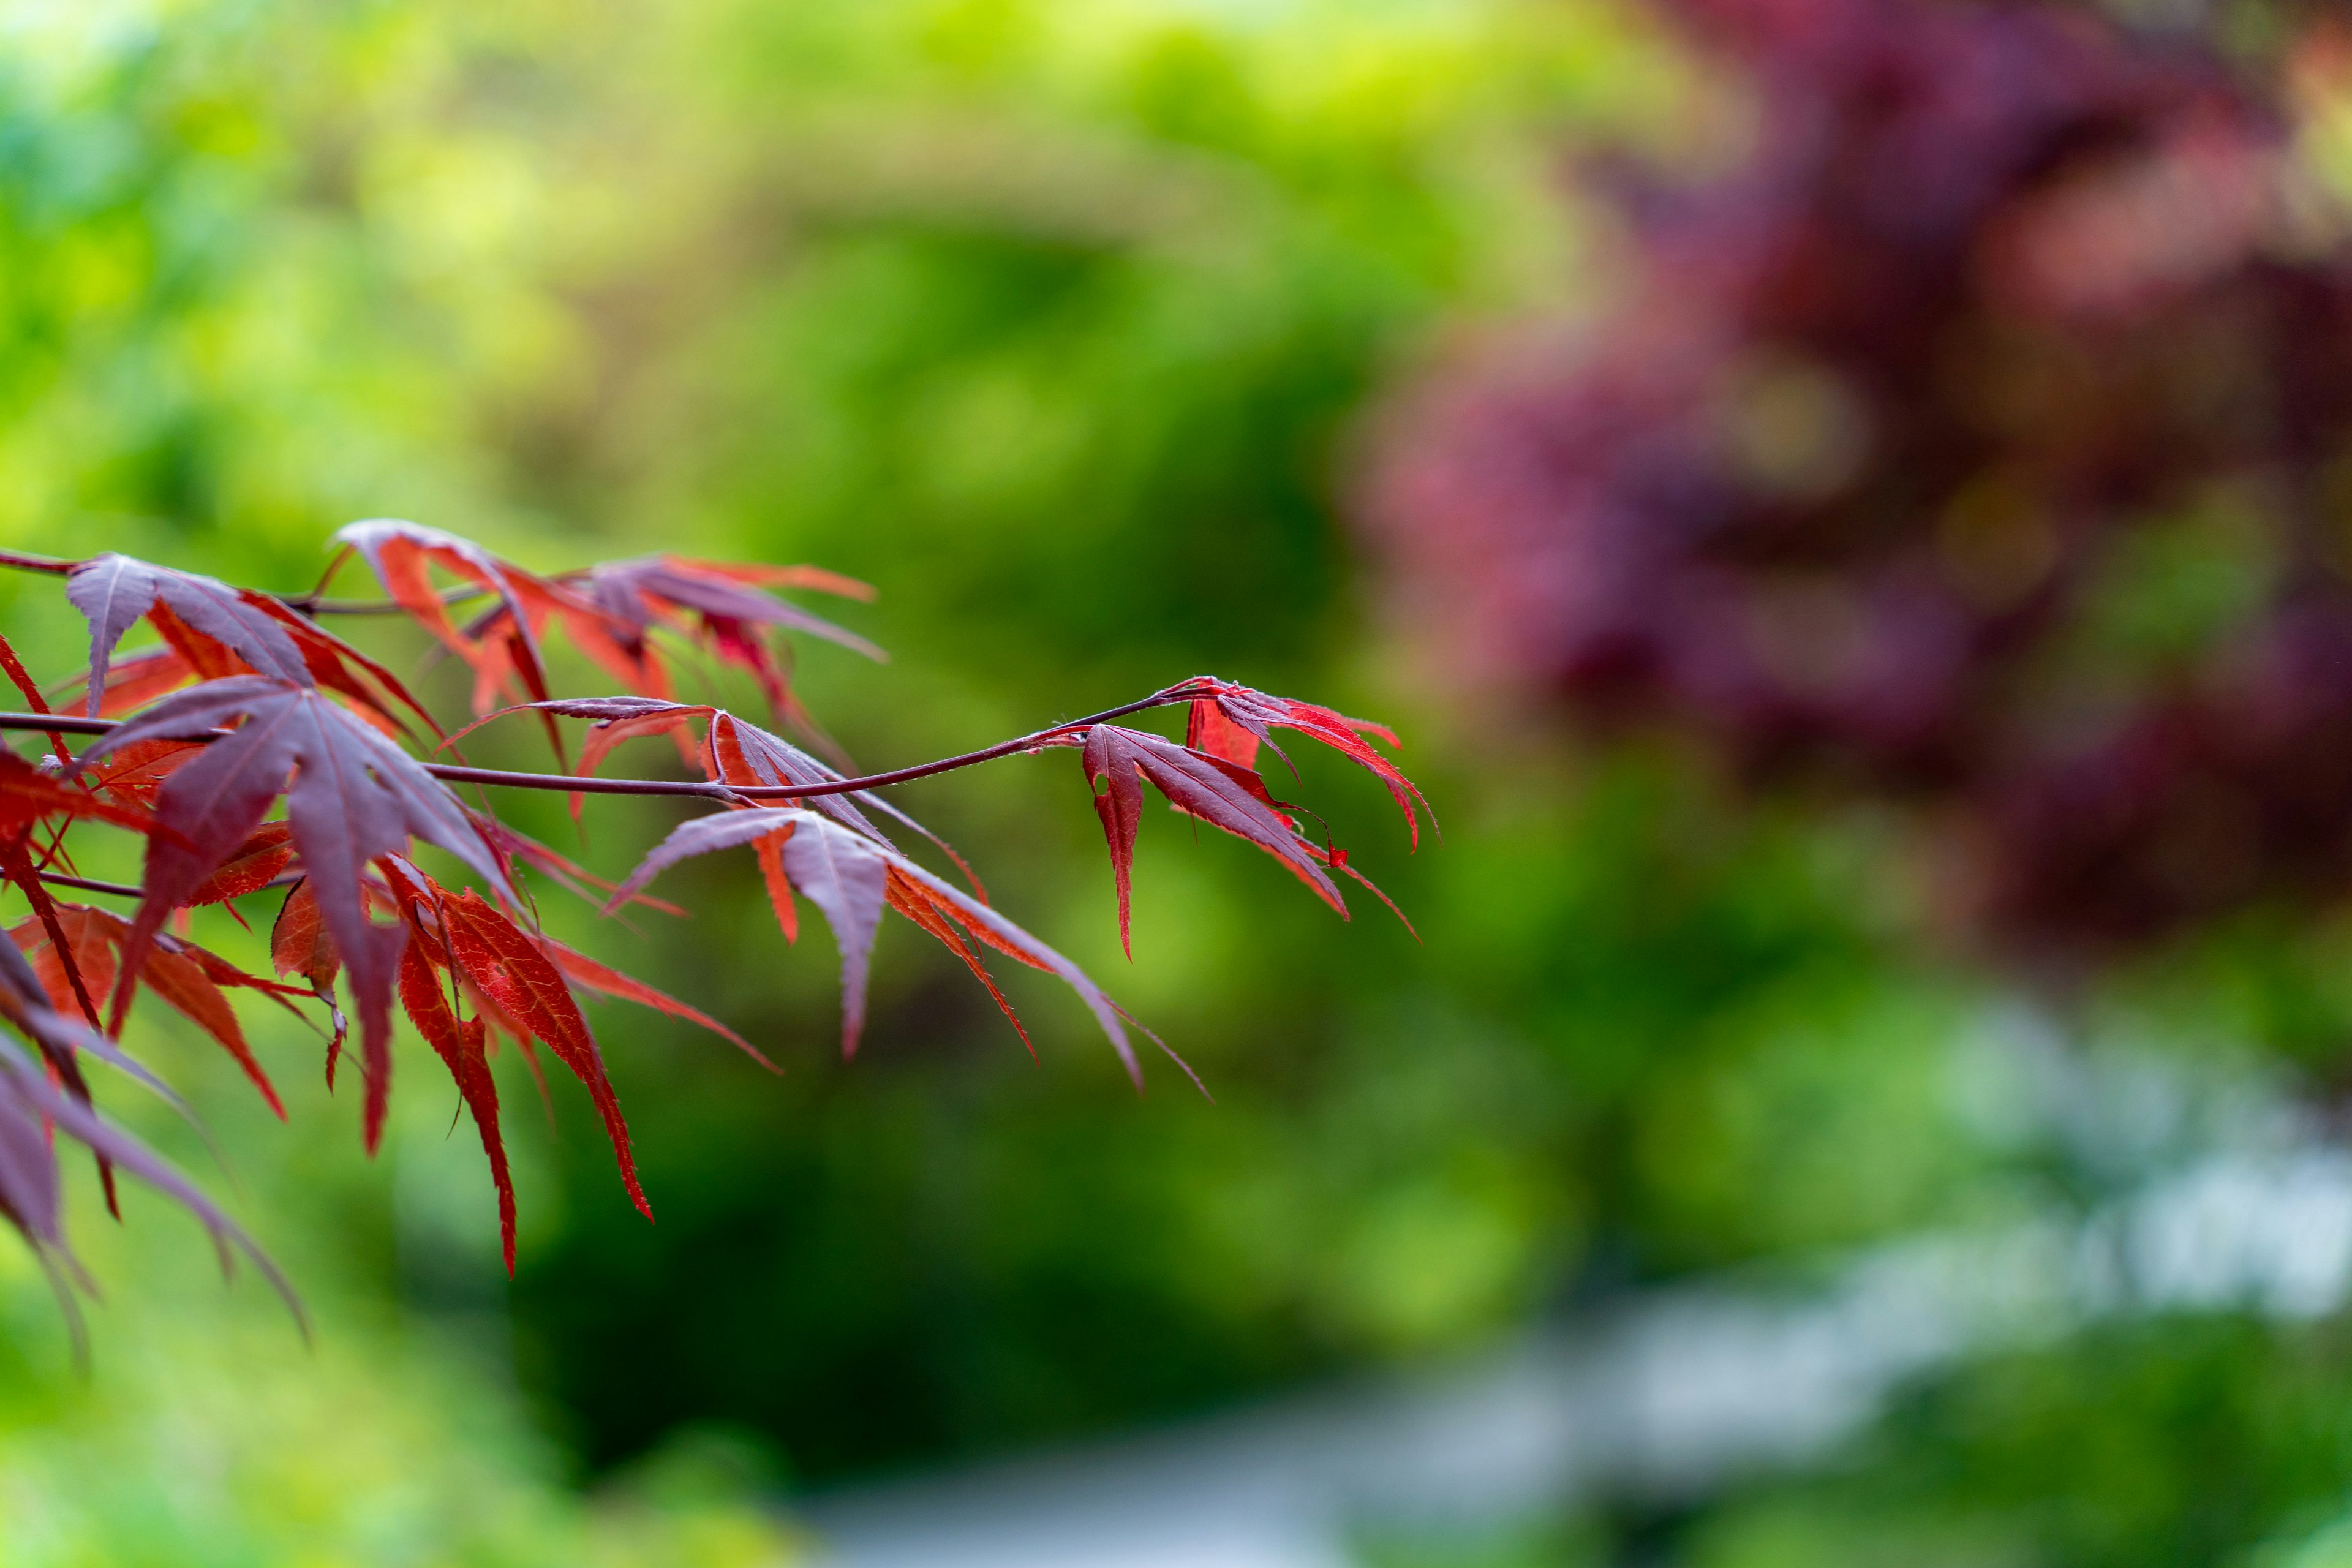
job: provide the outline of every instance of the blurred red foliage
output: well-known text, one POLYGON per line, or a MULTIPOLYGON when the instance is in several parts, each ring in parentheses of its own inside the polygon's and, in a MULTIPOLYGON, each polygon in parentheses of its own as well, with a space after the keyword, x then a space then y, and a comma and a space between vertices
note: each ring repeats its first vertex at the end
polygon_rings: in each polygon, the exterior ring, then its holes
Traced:
POLYGON ((1668 14, 1752 84, 1750 147, 1730 172, 1692 181, 1613 164, 1587 173, 1625 220, 1638 282, 1593 328, 1477 350, 1427 378, 1392 410, 1364 513, 1402 615, 1452 679, 1556 700, 1581 718, 1663 723, 1708 738, 1755 782, 1803 778, 1921 802, 1972 868, 1964 902, 1976 927, 2030 952, 2111 949, 2263 898, 2328 896, 2352 889, 2352 258, 2337 215, 2293 156, 2289 83, 2342 79, 2343 49, 2316 29, 2263 68, 2183 37, 2134 34, 2084 8, 1902 0, 1668 0, 1668 14))

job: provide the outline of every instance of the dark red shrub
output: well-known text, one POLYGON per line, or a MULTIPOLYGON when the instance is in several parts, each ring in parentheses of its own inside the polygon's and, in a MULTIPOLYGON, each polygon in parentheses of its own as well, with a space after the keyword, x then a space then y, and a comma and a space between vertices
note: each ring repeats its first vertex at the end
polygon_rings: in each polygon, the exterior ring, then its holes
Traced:
MULTIPOLYGON (((1674 0, 1674 17, 1752 88, 1752 144, 1729 173, 1686 182, 1612 163, 1585 173, 1625 219, 1638 285, 1589 326, 1473 350, 1393 407, 1365 515, 1405 623, 1454 680, 1599 720, 1661 722, 1706 737, 1751 780, 1802 778, 1916 800, 1974 853, 1969 908, 1991 931, 2037 948, 2143 939, 2255 898, 2341 891, 2352 863, 2352 279, 2336 215, 2290 155, 2290 117, 2261 75, 2179 37, 2139 37, 2077 7, 1867 0, 1674 0)), ((2311 33, 2294 58, 2306 73, 2330 69, 2329 41, 2311 33)))

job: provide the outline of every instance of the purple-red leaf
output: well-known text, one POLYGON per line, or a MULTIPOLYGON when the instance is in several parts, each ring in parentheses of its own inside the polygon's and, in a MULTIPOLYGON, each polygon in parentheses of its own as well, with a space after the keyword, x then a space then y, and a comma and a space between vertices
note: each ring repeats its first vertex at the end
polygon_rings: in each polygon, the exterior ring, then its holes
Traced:
POLYGON ((1348 911, 1338 890, 1255 773, 1242 764, 1144 732, 1097 723, 1086 731, 1082 760, 1111 852, 1118 895, 1122 947, 1129 952, 1131 865, 1142 800, 1140 782, 1148 779, 1180 810, 1255 844, 1279 859, 1346 919, 1348 911))
POLYGON ((887 657, 870 642, 779 599, 744 586, 803 587, 870 600, 873 592, 866 584, 816 569, 709 562, 667 555, 599 563, 580 579, 594 613, 564 610, 563 626, 581 650, 616 679, 641 693, 666 698, 670 694, 668 677, 649 634, 657 623, 680 623, 694 616, 700 637, 722 659, 752 673, 779 717, 793 710, 782 670, 759 631, 763 626, 795 629, 823 637, 878 660, 887 657))
MULTIPOLYGON (((39 1247, 62 1250, 55 1160, 44 1129, 54 1126, 90 1149, 104 1167, 125 1169, 189 1209, 223 1247, 244 1251, 299 1315, 299 1306, 279 1271, 246 1235, 184 1178, 138 1141, 102 1121, 88 1104, 86 1092, 58 1085, 10 1042, 0 1040, 0 1209, 39 1247)), ((40 1045, 51 1064, 62 1054, 69 1067, 75 1047, 129 1067, 169 1100, 169 1093, 99 1036, 49 1007, 37 977, 13 942, 0 942, 0 1016, 40 1045)))
MULTIPOLYGON (((281 1121, 286 1113, 274 1087, 250 1049, 239 1022, 218 983, 224 976, 232 984, 269 990, 268 984, 191 944, 160 936, 148 951, 139 978, 163 1000, 214 1038, 236 1060, 281 1121)), ((116 981, 118 953, 128 939, 131 924, 110 911, 85 905, 58 904, 54 909, 55 927, 38 918, 22 922, 7 933, 26 954, 54 1005, 61 1007, 76 1000, 66 964, 70 962, 92 993, 103 994, 116 981), (61 934, 69 947, 60 952, 56 940, 61 934)))
POLYGON ((688 820, 654 847, 618 888, 605 907, 606 914, 614 912, 659 872, 685 858, 750 843, 758 838, 791 828, 800 818, 814 815, 796 808, 776 809, 765 808, 724 812, 688 820))
MULTIPOLYGON (((850 949, 858 943, 857 984, 863 987, 864 954, 871 949, 871 927, 858 933, 857 922, 863 920, 864 862, 871 862, 884 877, 886 892, 891 873, 919 889, 934 909, 990 945, 1066 981, 1089 1007, 1139 1089, 1141 1077, 1115 1004, 1074 963, 981 901, 949 884, 887 845, 856 833, 833 819, 803 808, 759 808, 725 812, 685 822, 642 860, 607 907, 608 914, 661 870, 687 857, 752 843, 789 830, 783 847, 786 868, 800 881, 792 856, 793 844, 822 837, 825 845, 820 855, 804 843, 803 853, 819 876, 839 868, 845 874, 826 893, 845 910, 853 927, 846 937, 836 925, 836 942, 843 951, 845 985, 851 978, 850 949)), ((849 1023, 853 1006, 862 1020, 863 996, 845 996, 845 1037, 856 1037, 849 1023)))
MULTIPOLYGON (((290 832, 327 935, 349 976, 369 1079, 363 1131, 371 1151, 380 1136, 390 1078, 390 1006, 404 929, 371 921, 363 890, 367 863, 383 856, 406 853, 413 835, 452 853, 506 898, 514 896, 497 856, 448 789, 390 741, 307 687, 253 675, 211 681, 165 699, 91 746, 91 758, 146 739, 197 739, 235 720, 240 723, 173 773, 157 793, 157 820, 185 842, 150 837, 142 901, 124 951, 125 970, 135 973, 156 930, 247 840, 279 794, 286 795, 290 832)), ((127 982, 119 983, 111 1016, 119 1019, 129 1003, 127 982)))
POLYGON ((1306 734, 1345 755, 1380 777, 1407 818, 1413 846, 1418 844, 1417 804, 1425 810, 1428 805, 1405 774, 1362 739, 1367 734, 1377 736, 1392 747, 1399 744, 1393 732, 1377 722, 1349 718, 1318 705, 1278 697, 1203 676, 1186 685, 1202 692, 1192 703, 1187 739, 1189 746, 1244 768, 1254 768, 1257 743, 1273 744, 1269 730, 1282 728, 1306 734))
POLYGON ((785 836, 781 846, 782 868, 791 884, 824 913, 834 931, 841 963, 843 999, 843 1047, 845 1058, 855 1055, 863 1028, 872 944, 887 903, 887 865, 871 840, 827 821, 821 829, 803 826, 785 836))
POLYGON ((121 703, 108 677, 113 654, 123 635, 142 616, 151 619, 170 646, 171 655, 157 665, 160 684, 174 684, 189 671, 211 679, 247 671, 295 685, 324 687, 347 698, 373 721, 396 730, 401 722, 389 705, 396 700, 432 727, 431 717, 389 670, 264 594, 228 586, 217 580, 110 552, 76 564, 67 579, 67 595, 89 623, 92 636, 90 664, 85 678, 85 707, 91 715, 121 703))
POLYGON ((68 578, 66 595, 89 623, 92 635, 88 707, 95 714, 113 650, 128 629, 161 602, 190 628, 221 645, 255 672, 304 686, 310 682, 308 665, 281 624, 245 602, 238 591, 211 577, 183 573, 110 552, 76 564, 68 578))
POLYGON ((0 1016, 39 1047, 47 1065, 72 1094, 87 1102, 89 1094, 76 1058, 80 1053, 95 1057, 133 1079, 175 1110, 186 1114, 184 1102, 159 1079, 100 1032, 56 1009, 51 994, 14 941, 0 942, 0 1016))

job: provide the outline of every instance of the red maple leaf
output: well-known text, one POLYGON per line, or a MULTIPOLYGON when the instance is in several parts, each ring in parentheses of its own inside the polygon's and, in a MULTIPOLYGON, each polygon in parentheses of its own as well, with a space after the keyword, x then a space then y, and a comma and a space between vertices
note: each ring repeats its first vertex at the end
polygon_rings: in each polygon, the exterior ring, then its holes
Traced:
MULTIPOLYGON (((140 906, 124 948, 124 970, 134 973, 152 935, 244 844, 278 795, 286 797, 289 826, 325 931, 349 976, 369 1079, 362 1134, 372 1151, 380 1136, 390 1077, 390 1005, 405 928, 371 921, 363 887, 367 864, 385 855, 405 855, 413 836, 449 851, 504 897, 515 897, 499 857, 450 792, 405 752, 311 688, 262 676, 238 676, 210 681, 165 700, 99 741, 86 755, 96 757, 142 740, 209 738, 224 723, 239 722, 173 773, 156 793, 156 818, 184 842, 150 837, 140 906)), ((117 984, 110 1017, 117 1022, 129 1005, 128 978, 117 984)))

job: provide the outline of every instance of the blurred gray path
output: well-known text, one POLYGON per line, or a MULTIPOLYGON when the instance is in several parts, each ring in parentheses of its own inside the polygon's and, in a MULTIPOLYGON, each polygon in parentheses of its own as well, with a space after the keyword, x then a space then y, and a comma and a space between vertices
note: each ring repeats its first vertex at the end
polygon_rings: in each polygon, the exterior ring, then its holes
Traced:
POLYGON ((1548 1332, 1475 1361, 1307 1394, 1128 1438, 810 1499, 798 1512, 822 1541, 824 1568, 1343 1568, 1351 1531, 1366 1525, 1412 1530, 1488 1524, 1576 1495, 1609 1491, 1657 1495, 1693 1492, 1747 1468, 1802 1458, 1864 1422, 1895 1382, 1974 1346, 2029 1341, 2090 1316, 2154 1308, 2247 1307, 2290 1318, 2326 1311, 2343 1299, 2352 1266, 2352 1156, 2319 1146, 2263 1158, 2210 1160, 2073 1226, 2031 1226, 1992 1237, 1929 1238, 1868 1254, 1825 1273, 1823 1288, 1801 1298, 1725 1288, 1664 1293, 1580 1330, 1548 1332))

